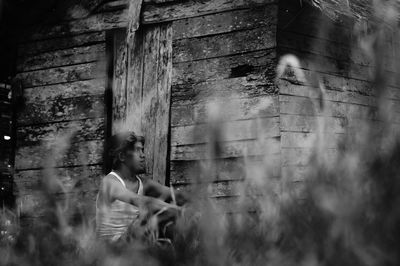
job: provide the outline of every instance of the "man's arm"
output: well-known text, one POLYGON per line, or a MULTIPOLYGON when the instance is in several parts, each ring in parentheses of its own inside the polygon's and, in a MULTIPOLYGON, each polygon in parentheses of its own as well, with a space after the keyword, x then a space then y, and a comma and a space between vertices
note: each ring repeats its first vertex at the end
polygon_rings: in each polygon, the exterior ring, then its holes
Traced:
MULTIPOLYGON (((145 188, 145 194, 150 196, 153 197, 161 199, 161 200, 171 202, 173 197, 171 192, 171 188, 160 184, 154 180, 146 179, 144 184, 145 188)), ((174 190, 174 193, 175 199, 178 205, 182 205, 187 202, 189 198, 187 194, 183 192, 174 190)))
POLYGON ((157 211, 166 208, 178 209, 179 207, 167 203, 161 200, 155 198, 139 195, 125 188, 119 181, 112 177, 107 177, 102 181, 104 182, 103 187, 105 190, 102 195, 107 195, 108 201, 112 202, 115 200, 120 200, 127 203, 143 208, 144 207, 152 210, 153 211, 157 211))

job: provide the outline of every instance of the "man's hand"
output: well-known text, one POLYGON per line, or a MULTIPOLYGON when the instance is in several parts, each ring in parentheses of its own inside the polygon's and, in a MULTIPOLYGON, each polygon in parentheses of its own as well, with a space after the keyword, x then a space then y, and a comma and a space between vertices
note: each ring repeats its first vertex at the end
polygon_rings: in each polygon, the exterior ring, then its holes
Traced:
POLYGON ((181 209, 181 207, 171 204, 165 202, 161 200, 156 198, 149 197, 143 196, 145 197, 144 206, 150 213, 154 213, 163 210, 167 210, 180 211, 181 209))

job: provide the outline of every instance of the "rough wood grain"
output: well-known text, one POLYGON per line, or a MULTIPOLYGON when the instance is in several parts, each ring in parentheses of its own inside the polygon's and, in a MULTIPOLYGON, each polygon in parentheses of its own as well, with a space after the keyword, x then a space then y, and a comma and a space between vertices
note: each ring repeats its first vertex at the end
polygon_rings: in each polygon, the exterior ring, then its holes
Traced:
POLYGON ((259 75, 249 75, 244 77, 240 77, 220 80, 213 80, 195 84, 190 84, 176 85, 172 86, 173 105, 191 104, 218 99, 229 98, 244 98, 276 94, 277 90, 272 78, 264 75, 263 73, 259 75))
POLYGON ((260 28, 231 32, 223 34, 187 39, 175 40, 173 43, 173 62, 175 63, 223 56, 271 48, 276 47, 276 32, 275 28, 269 27, 262 27, 260 28))
MULTIPOLYGON (((375 95, 374 88, 371 82, 363 80, 359 80, 342 76, 336 74, 332 74, 321 72, 317 70, 313 71, 306 69, 302 68, 292 67, 289 69, 286 67, 286 71, 279 76, 280 79, 285 80, 293 84, 298 85, 304 85, 318 88, 322 85, 329 90, 345 91, 356 92, 361 95, 375 95)), ((284 60, 279 62, 278 67, 285 66, 284 60)))
POLYGON ((101 32, 86 33, 74 36, 70 36, 45 40, 37 41, 33 41, 25 43, 21 43, 18 48, 18 56, 25 57, 23 56, 32 55, 52 51, 63 49, 67 49, 82 46, 87 46, 106 42, 105 41, 105 31, 99 31, 101 32))
POLYGON ((318 135, 317 133, 290 132, 289 132, 281 132, 281 148, 309 148, 316 147, 318 138, 322 139, 322 142, 325 148, 333 149, 338 148, 339 141, 344 138, 344 134, 338 133, 331 133, 326 132, 322 135, 318 135))
MULTIPOLYGON (((146 24, 151 23, 155 23, 198 16, 232 10, 251 7, 264 6, 276 2, 275 0, 238 0, 232 1, 222 0, 212 1, 208 0, 203 2, 193 1, 188 1, 161 5, 157 4, 145 4, 141 19, 141 23, 146 24)), ((49 25, 38 27, 34 27, 27 29, 27 33, 24 38, 25 41, 34 40, 51 39, 57 37, 102 31, 107 30, 127 27, 129 22, 128 8, 124 9, 94 14, 87 17, 63 22, 56 25, 49 25)), ((276 5, 270 5, 271 7, 276 9, 276 5)))
POLYGON ((16 154, 15 167, 17 170, 28 169, 35 169, 45 167, 54 167, 71 166, 88 165, 101 164, 103 157, 103 140, 95 140, 83 142, 70 143, 60 139, 56 139, 51 142, 55 144, 44 143, 43 145, 17 147, 16 154), (65 144, 72 144, 65 150, 60 148, 65 144))
POLYGON ((61 84, 44 86, 40 87, 28 88, 24 89, 24 97, 27 105, 31 104, 35 104, 43 102, 49 102, 62 99, 66 99, 78 97, 93 96, 99 95, 103 95, 105 91, 105 82, 104 78, 100 78, 102 79, 97 79, 65 83, 61 84))
POLYGON ((212 80, 242 77, 249 75, 256 75, 264 72, 270 74, 274 73, 277 62, 275 49, 268 49, 259 51, 244 53, 240 53, 240 54, 214 58, 187 62, 175 63, 173 69, 173 79, 172 83, 175 85, 179 84, 182 85, 186 83, 193 84, 212 80))
POLYGON ((17 74, 16 79, 21 81, 23 88, 56 84, 58 83, 62 83, 78 81, 93 79, 98 78, 104 78, 106 73, 105 68, 105 62, 101 61, 99 62, 87 63, 78 65, 68 66, 49 69, 43 70, 39 70, 21 73, 17 74))
POLYGON ((104 95, 91 95, 87 96, 68 98, 63 98, 47 101, 39 101, 27 104, 25 108, 18 115, 18 125, 30 125, 40 123, 59 122, 69 120, 75 120, 87 118, 104 117, 105 115, 104 95))
MULTIPOLYGON (((323 99, 336 102, 351 103, 363 105, 376 106, 376 98, 372 96, 359 94, 359 88, 344 87, 340 90, 332 90, 330 86, 326 89, 324 94, 321 94, 321 91, 319 87, 316 87, 305 85, 294 84, 290 82, 281 79, 278 83, 279 91, 281 95, 290 95, 295 96, 308 97, 312 99, 323 99)), ((363 85, 363 82, 358 85, 363 85)))
POLYGON ((97 194, 97 190, 92 191, 81 191, 69 193, 58 193, 49 198, 44 196, 44 194, 36 191, 32 194, 23 195, 17 198, 17 204, 20 215, 21 223, 25 226, 31 226, 36 223, 41 221, 37 219, 49 215, 49 212, 53 212, 55 210, 50 206, 58 205, 62 207, 69 203, 68 207, 63 214, 66 219, 69 219, 75 215, 84 213, 90 217, 95 215, 95 207, 94 202, 97 194))
POLYGON ((217 13, 219 12, 254 6, 259 6, 276 3, 276 1, 272 0, 206 0, 204 1, 187 1, 165 5, 145 5, 142 17, 142 23, 157 23, 167 21, 199 16, 207 14, 217 13))
MULTIPOLYGON (((265 118, 231 121, 219 124, 221 132, 220 141, 248 140, 260 138, 276 137, 279 136, 279 117, 272 117, 270 118, 265 118)), ((199 125, 175 127, 171 128, 171 145, 176 146, 206 143, 212 138, 212 125, 206 124, 199 124, 199 125)))
POLYGON ((143 63, 143 29, 139 31, 141 8, 144 1, 129 1, 127 18, 128 24, 125 31, 120 30, 115 41, 114 58, 117 59, 119 66, 114 73, 120 81, 120 86, 114 86, 113 90, 117 92, 113 100, 115 106, 121 109, 120 113, 113 111, 113 115, 112 132, 127 130, 132 130, 140 134, 138 130, 141 126, 140 124, 141 114, 141 109, 132 109, 132 106, 137 106, 136 103, 141 102, 142 98, 143 63), (118 72, 123 74, 118 78, 118 72))
POLYGON ((17 64, 17 71, 22 72, 61 66, 65 66, 90 62, 104 60, 105 56, 105 43, 88 46, 69 48, 70 49, 59 50, 33 55, 23 57, 19 57, 17 64))
MULTIPOLYGON (((326 110, 326 115, 333 117, 355 118, 364 119, 377 119, 377 110, 375 106, 361 105, 352 103, 348 103, 328 101, 323 101, 323 105, 326 110)), ((304 97, 292 96, 288 96, 280 95, 280 108, 281 114, 313 115, 318 115, 321 109, 319 103, 311 101, 310 98, 304 97)))
POLYGON ((278 18, 277 13, 278 5, 268 5, 264 6, 260 6, 252 8, 235 10, 213 14, 206 15, 198 17, 187 18, 173 21, 172 27, 173 29, 173 36, 174 40, 188 38, 219 34, 240 30, 247 30, 262 27, 276 27, 278 18))
POLYGON ((158 94, 157 90, 158 68, 160 57, 159 53, 161 28, 157 26, 149 27, 144 37, 144 52, 143 56, 144 60, 144 75, 142 93, 141 129, 142 134, 146 137, 145 148, 145 152, 147 163, 147 174, 153 176, 154 156, 155 147, 156 127, 157 120, 156 116, 158 105, 158 94))
POLYGON ((120 10, 113 12, 109 12, 97 14, 92 15, 85 18, 62 22, 55 25, 34 26, 27 29, 27 35, 24 40, 27 41, 47 39, 72 35, 110 30, 112 29, 123 28, 127 27, 128 23, 128 10, 120 10))
MULTIPOLYGON (((310 156, 312 155, 314 150, 311 148, 296 148, 298 147, 290 148, 286 148, 282 147, 281 152, 281 158, 282 166, 305 166, 309 165, 310 160, 310 156)), ((324 157, 325 155, 327 161, 334 161, 337 157, 339 153, 340 152, 336 149, 332 149, 328 148, 324 150, 324 157)))
MULTIPOLYGON (((309 52, 302 52, 295 50, 281 48, 281 51, 285 54, 292 54, 298 57, 301 63, 301 67, 313 71, 317 71, 329 74, 333 74, 347 78, 351 78, 368 81, 372 81, 374 71, 372 67, 363 65, 353 64, 349 62, 337 60, 336 58, 329 57, 311 53, 309 52)), ((393 79, 390 80, 390 85, 394 85, 396 86, 393 79)), ((387 71, 388 75, 392 73, 387 71)))
POLYGON ((168 160, 169 142, 170 112, 172 73, 172 27, 171 23, 160 26, 159 48, 157 76, 157 96, 158 100, 156 112, 155 136, 154 151, 153 179, 164 185, 166 181, 168 160))
MULTIPOLYGON (((356 64, 364 66, 374 66, 376 65, 373 59, 364 51, 362 49, 359 44, 354 43, 351 47, 335 42, 304 35, 292 32, 286 32, 280 34, 279 45, 281 47, 297 51, 304 53, 305 52, 332 58, 352 64, 356 64)), ((396 57, 398 60, 399 56, 395 51, 385 56, 385 66, 388 71, 395 71, 396 67, 396 57)))
POLYGON ((144 67, 146 63, 143 55, 145 47, 145 41, 144 37, 148 29, 147 27, 143 27, 142 30, 138 30, 135 32, 135 36, 134 40, 130 40, 128 52, 128 68, 129 70, 127 74, 128 83, 127 102, 127 118, 123 127, 138 132, 142 132, 142 124, 143 98, 144 67))
POLYGON ((299 132, 304 132, 304 133, 320 131, 320 132, 345 133, 347 128, 349 125, 349 121, 342 117, 326 117, 320 118, 323 122, 319 122, 317 117, 313 116, 290 115, 282 114, 280 117, 280 125, 282 131, 299 132))
POLYGON ((75 137, 71 140, 74 142, 78 142, 97 139, 98 140, 104 139, 104 130, 105 132, 104 123, 104 118, 96 118, 94 119, 88 119, 66 122, 60 122, 48 124, 37 125, 18 127, 17 132, 17 138, 19 147, 38 144, 40 142, 48 142, 57 141, 57 139, 61 139, 65 136, 71 134, 75 137))
MULTIPOLYGON (((221 106, 220 120, 224 121, 246 119, 260 117, 273 117, 279 115, 279 97, 276 95, 261 95, 253 98, 222 98, 215 102, 216 106, 221 106)), ((181 105, 173 102, 171 109, 171 127, 177 126, 192 125, 209 121, 208 108, 207 102, 204 102, 195 104, 181 105)))
POLYGON ((126 30, 119 30, 114 32, 113 36, 114 60, 114 72, 112 82, 112 98, 113 96, 112 105, 112 134, 116 134, 120 130, 117 122, 122 123, 126 122, 126 114, 127 101, 126 97, 127 91, 127 68, 126 53, 128 52, 126 42, 126 30))
POLYGON ((16 183, 19 196, 33 194, 35 191, 43 189, 41 182, 57 183, 60 182, 60 188, 63 188, 62 192, 58 189, 52 192, 58 193, 61 192, 69 193, 76 191, 90 191, 97 190, 100 184, 101 179, 103 175, 102 165, 95 165, 93 166, 83 166, 63 168, 57 168, 34 170, 18 171, 14 177, 15 183, 16 183))
POLYGON ((202 160, 188 161, 171 161, 171 184, 183 184, 201 182, 208 182, 220 180, 242 180, 246 178, 253 178, 252 169, 265 169, 265 173, 270 171, 274 173, 278 172, 280 165, 280 158, 279 153, 265 158, 262 156, 234 157, 230 158, 217 159, 213 161, 202 160), (269 164, 265 164, 264 160, 268 160, 269 164))
POLYGON ((281 179, 282 177, 283 182, 287 183, 288 182, 299 182, 306 181, 312 176, 314 172, 312 170, 314 169, 310 166, 283 166, 282 169, 282 174, 281 179))
MULTIPOLYGON (((276 138, 270 138, 270 139, 255 141, 257 140, 246 140, 226 142, 221 143, 220 148, 220 154, 216 155, 216 158, 241 157, 244 156, 267 155, 270 155, 279 153, 280 147, 280 141, 276 138)), ((209 145, 205 144, 196 144, 198 145, 176 146, 171 147, 171 160, 192 160, 209 159, 214 156, 210 153, 209 145)))
POLYGON ((236 196, 240 195, 246 190, 245 183, 241 180, 231 180, 227 181, 222 181, 212 182, 205 184, 178 184, 173 186, 177 191, 183 190, 191 195, 198 195, 215 198, 222 197, 232 196, 236 196))

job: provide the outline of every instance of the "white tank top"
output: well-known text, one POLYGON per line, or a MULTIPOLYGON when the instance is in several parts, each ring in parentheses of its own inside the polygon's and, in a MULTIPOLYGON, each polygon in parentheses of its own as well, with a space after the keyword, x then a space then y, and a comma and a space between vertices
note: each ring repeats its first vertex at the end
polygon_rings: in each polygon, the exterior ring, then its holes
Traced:
MULTIPOLYGON (((99 192, 96 199, 96 235, 102 239, 114 241, 118 239, 121 235, 125 233, 130 224, 138 218, 139 214, 139 209, 138 207, 122 201, 116 200, 109 205, 105 204, 99 208, 97 204, 99 192)), ((120 182, 126 189, 126 185, 122 178, 116 173, 112 171, 110 174, 116 177, 120 182)), ((138 195, 143 195, 143 185, 141 180, 138 176, 137 178, 139 182, 138 195)))

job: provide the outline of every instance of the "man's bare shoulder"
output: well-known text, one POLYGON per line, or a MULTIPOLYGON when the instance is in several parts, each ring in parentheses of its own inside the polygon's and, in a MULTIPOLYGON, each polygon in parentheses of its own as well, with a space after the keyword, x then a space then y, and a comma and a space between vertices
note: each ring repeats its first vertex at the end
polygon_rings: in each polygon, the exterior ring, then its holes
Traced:
POLYGON ((110 173, 104 176, 103 177, 101 181, 101 187, 103 188, 119 186, 123 187, 122 183, 113 175, 110 173))

